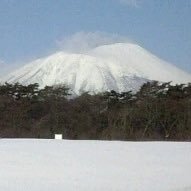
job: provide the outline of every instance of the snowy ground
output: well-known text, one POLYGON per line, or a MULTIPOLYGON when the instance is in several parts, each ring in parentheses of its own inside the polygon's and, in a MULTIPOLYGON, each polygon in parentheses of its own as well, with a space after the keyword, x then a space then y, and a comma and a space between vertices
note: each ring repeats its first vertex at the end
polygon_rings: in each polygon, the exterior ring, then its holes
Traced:
POLYGON ((77 141, 55 140, 20 140, 0 139, 0 191, 191 191, 191 143, 151 142, 114 142, 92 141, 77 141))

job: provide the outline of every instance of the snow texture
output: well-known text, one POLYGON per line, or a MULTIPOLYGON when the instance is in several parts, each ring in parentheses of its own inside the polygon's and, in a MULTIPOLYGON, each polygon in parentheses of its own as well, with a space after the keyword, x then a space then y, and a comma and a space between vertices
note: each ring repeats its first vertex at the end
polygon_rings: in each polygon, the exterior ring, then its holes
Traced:
POLYGON ((139 89, 141 85, 147 81, 154 80, 165 82, 173 81, 173 83, 184 83, 191 82, 191 75, 164 61, 153 55, 138 45, 131 43, 117 43, 115 44, 100 46, 89 51, 83 54, 77 54, 65 52, 58 52, 48 57, 39 59, 30 63, 8 75, 2 80, 11 83, 19 82, 24 84, 39 83, 41 88, 47 85, 63 84, 67 85, 77 94, 88 91, 92 93, 114 90, 120 92, 131 90, 135 92, 139 89))
POLYGON ((191 143, 161 142, 135 142, 89 141, 50 140, 28 140, 26 139, 20 140, 0 139, 0 190, 5 191, 82 191, 191 191, 191 143))

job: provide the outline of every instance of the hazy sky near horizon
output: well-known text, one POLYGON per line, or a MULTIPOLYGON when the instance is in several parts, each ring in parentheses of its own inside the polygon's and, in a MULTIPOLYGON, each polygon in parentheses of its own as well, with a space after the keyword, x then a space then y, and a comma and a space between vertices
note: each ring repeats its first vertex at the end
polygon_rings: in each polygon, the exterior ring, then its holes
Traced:
POLYGON ((0 0, 0 60, 6 63, 9 68, 20 63, 24 63, 37 58, 54 52, 71 43, 75 44, 76 37, 79 43, 85 41, 84 44, 90 44, 90 42, 94 42, 93 46, 97 44, 106 43, 107 41, 114 42, 130 40, 134 41, 159 57, 174 64, 183 69, 191 73, 191 0, 100 0, 0 0))

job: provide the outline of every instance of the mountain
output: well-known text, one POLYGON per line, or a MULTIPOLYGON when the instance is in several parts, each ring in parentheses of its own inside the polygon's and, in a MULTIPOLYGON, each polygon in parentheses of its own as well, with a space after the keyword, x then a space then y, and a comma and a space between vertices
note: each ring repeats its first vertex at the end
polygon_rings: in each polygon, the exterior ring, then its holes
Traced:
POLYGON ((130 43, 117 43, 115 44, 100 46, 89 51, 83 54, 70 53, 61 51, 47 57, 36 60, 13 72, 4 78, 4 81, 11 83, 19 82, 24 84, 37 83, 42 87, 49 85, 61 84, 62 83, 67 85, 77 94, 87 91, 94 93, 110 90, 120 91, 119 92, 132 90, 133 91, 137 91, 141 85, 147 81, 154 80, 165 82, 172 81, 175 83, 184 83, 191 82, 191 75, 164 61, 160 59, 138 45, 130 43))

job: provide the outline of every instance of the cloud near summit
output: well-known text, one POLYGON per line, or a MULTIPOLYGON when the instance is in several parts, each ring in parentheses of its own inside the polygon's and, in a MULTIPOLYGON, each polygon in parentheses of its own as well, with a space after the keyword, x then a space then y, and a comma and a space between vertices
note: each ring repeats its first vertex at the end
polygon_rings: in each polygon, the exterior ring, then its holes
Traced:
POLYGON ((117 43, 129 43, 127 42, 133 43, 133 40, 130 40, 129 38, 115 34, 111 34, 103 32, 85 32, 81 31, 83 32, 78 32, 70 36, 64 37, 63 39, 59 40, 56 42, 60 49, 71 52, 82 53, 97 47, 99 46, 112 44, 117 43))

